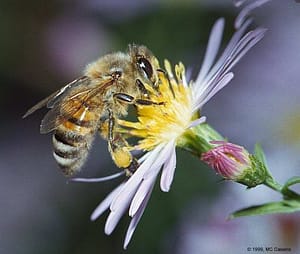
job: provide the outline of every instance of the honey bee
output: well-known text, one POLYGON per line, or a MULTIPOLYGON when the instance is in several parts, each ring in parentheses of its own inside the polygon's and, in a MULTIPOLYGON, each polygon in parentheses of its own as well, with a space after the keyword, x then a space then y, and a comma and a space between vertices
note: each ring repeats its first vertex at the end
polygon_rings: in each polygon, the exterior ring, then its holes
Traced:
POLYGON ((128 176, 137 168, 137 162, 130 153, 126 139, 116 131, 117 123, 117 119, 126 115, 128 111, 128 104, 138 105, 147 105, 160 104, 150 100, 149 94, 144 84, 149 84, 152 88, 156 89, 158 85, 158 76, 157 72, 160 70, 158 61, 151 51, 144 46, 133 45, 129 45, 128 53, 119 52, 108 54, 89 64, 85 68, 83 76, 76 79, 30 108, 23 117, 24 118, 41 108, 45 106, 50 109, 44 117, 40 126, 40 134, 48 133, 53 131, 52 141, 54 150, 53 153, 54 157, 65 176, 71 176, 80 171, 85 162, 96 133, 98 131, 104 139, 108 140, 108 149, 114 162, 117 167, 125 169, 128 176))

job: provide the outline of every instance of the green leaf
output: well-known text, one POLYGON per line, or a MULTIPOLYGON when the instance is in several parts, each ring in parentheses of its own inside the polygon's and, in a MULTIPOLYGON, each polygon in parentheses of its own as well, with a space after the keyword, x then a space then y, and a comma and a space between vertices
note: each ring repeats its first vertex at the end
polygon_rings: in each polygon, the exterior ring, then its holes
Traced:
POLYGON ((269 214, 284 213, 288 213, 300 211, 300 202, 295 200, 282 200, 284 201, 276 202, 272 202, 260 205, 248 207, 237 211, 233 213, 229 216, 229 219, 245 216, 262 215, 269 214))
POLYGON ((259 161, 265 165, 267 168, 265 155, 262 148, 260 144, 257 143, 255 146, 254 151, 255 155, 259 161))

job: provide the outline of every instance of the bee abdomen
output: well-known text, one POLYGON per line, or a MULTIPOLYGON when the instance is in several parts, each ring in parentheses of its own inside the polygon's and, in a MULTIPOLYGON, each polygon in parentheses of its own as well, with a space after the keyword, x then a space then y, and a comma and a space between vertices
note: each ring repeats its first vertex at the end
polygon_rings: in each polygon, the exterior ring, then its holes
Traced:
POLYGON ((53 143, 54 151, 53 153, 54 157, 62 171, 66 176, 71 176, 79 172, 87 157, 89 148, 92 142, 93 136, 89 134, 83 135, 73 132, 60 130, 59 127, 53 135, 53 143))
POLYGON ((68 122, 69 122, 79 127, 90 128, 94 126, 93 122, 88 120, 80 119, 73 117, 69 119, 68 118, 68 122))

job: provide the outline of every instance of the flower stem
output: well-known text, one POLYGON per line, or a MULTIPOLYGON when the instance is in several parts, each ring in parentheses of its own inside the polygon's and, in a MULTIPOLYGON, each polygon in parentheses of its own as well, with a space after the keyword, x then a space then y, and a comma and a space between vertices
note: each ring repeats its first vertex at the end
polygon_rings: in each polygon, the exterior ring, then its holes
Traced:
POLYGON ((284 198, 289 199, 293 199, 300 200, 300 195, 293 191, 287 188, 283 188, 283 186, 277 182, 270 176, 268 177, 267 177, 264 183, 267 186, 276 191, 281 193, 284 197, 284 198))
POLYGON ((268 177, 267 177, 264 183, 267 186, 276 191, 281 193, 282 189, 282 185, 281 185, 277 182, 270 176, 268 177))

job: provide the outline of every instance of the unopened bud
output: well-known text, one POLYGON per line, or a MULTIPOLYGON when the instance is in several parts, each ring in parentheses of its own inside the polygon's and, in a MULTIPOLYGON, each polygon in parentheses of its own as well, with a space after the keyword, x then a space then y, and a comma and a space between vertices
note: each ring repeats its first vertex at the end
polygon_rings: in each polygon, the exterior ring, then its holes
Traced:
POLYGON ((249 187, 254 187, 264 182, 267 176, 266 168, 264 164, 255 156, 250 154, 244 147, 237 145, 224 141, 212 141, 211 143, 216 146, 207 152, 202 154, 201 159, 203 161, 215 170, 217 174, 221 175, 225 179, 234 181, 245 185, 249 187))

